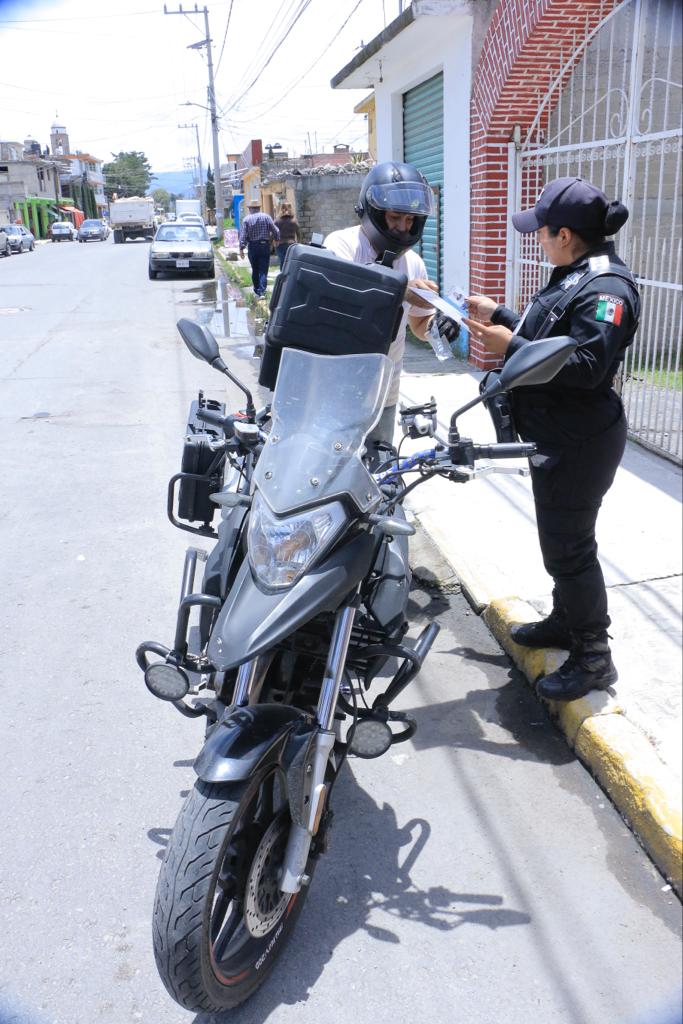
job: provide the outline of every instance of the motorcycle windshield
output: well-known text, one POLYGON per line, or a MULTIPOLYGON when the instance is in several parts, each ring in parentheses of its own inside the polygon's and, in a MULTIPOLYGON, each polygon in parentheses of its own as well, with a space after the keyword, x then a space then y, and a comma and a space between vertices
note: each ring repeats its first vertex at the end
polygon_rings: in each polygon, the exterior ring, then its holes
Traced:
POLYGON ((380 497, 379 489, 360 458, 365 438, 381 416, 392 375, 392 363, 386 356, 375 354, 324 356, 291 349, 283 349, 272 406, 272 429, 254 472, 254 482, 274 513, 283 515, 306 505, 348 495, 362 511, 367 511, 380 497))

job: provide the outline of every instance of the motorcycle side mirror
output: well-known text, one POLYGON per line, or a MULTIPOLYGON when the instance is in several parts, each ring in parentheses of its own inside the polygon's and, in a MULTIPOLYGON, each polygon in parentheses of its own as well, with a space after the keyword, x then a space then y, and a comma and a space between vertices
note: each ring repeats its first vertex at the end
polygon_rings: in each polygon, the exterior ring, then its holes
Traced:
POLYGON ((515 387, 544 384, 553 379, 577 347, 577 342, 568 335, 528 342, 510 357, 495 380, 485 389, 482 398, 487 399, 515 387))
POLYGON ((186 318, 182 318, 176 323, 182 338, 190 352, 195 358, 205 361, 211 365, 220 357, 217 341, 209 330, 203 325, 186 318))
POLYGON ((185 343, 192 355, 196 358, 206 362, 218 371, 223 373, 245 394, 247 402, 246 411, 248 419, 253 421, 256 412, 251 393, 241 381, 233 375, 220 355, 217 341, 209 329, 205 326, 187 318, 181 318, 177 323, 177 327, 185 343))
POLYGON ((507 360, 500 373, 495 375, 489 384, 479 396, 454 412, 451 418, 449 436, 449 443, 453 443, 458 439, 457 426, 457 419, 464 413, 480 403, 515 387, 542 384, 552 380, 578 346, 578 342, 568 336, 556 337, 527 342, 507 360))

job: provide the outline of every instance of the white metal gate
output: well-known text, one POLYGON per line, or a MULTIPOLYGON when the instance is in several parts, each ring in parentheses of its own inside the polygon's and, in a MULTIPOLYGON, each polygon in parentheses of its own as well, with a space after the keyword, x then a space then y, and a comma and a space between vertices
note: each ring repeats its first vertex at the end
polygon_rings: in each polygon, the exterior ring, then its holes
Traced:
MULTIPOLYGON (((681 329, 683 286, 681 260, 681 86, 681 4, 670 0, 623 0, 592 33, 568 40, 561 71, 543 100, 527 136, 510 145, 509 207, 512 211, 532 206, 544 184, 554 178, 575 175, 587 178, 613 198, 621 198, 630 209, 630 219, 616 238, 618 252, 636 275, 641 286, 642 308, 641 327, 626 356, 620 384, 633 438, 680 463, 681 459, 681 329)), ((544 282, 550 269, 533 234, 520 236, 512 229, 508 230, 507 303, 520 310, 544 282)))

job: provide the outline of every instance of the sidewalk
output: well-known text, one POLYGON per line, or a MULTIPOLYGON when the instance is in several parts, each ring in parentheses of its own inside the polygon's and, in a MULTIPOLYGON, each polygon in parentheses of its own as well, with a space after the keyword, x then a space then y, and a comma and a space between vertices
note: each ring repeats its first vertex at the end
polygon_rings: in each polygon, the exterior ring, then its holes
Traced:
MULTIPOLYGON (((681 471, 670 462, 630 442, 614 484, 606 498, 598 522, 598 542, 609 595, 614 659, 620 675, 613 694, 599 692, 567 705, 552 703, 551 710, 569 743, 605 789, 662 872, 681 893, 681 732, 681 622, 682 618, 681 471)), ((531 684, 564 661, 564 651, 529 651, 510 641, 511 625, 533 619, 549 611, 551 582, 543 567, 538 544, 530 481, 520 476, 492 475, 461 485, 435 479, 416 490, 407 501, 410 510, 453 569, 467 597, 531 684)), ((480 374, 449 360, 434 373, 435 362, 430 352, 414 344, 408 346, 400 399, 411 406, 434 396, 437 400, 441 436, 445 436, 451 412, 476 396, 480 374)), ((459 419, 460 433, 481 442, 496 440, 488 415, 481 405, 459 419)), ((407 441, 404 451, 429 447, 429 443, 407 441)))
MULTIPOLYGON (((652 858, 680 894, 683 888, 681 804, 682 730, 681 644, 682 596, 681 470, 670 462, 630 442, 614 484, 606 498, 598 522, 598 542, 609 595, 614 659, 620 675, 613 694, 599 692, 567 705, 550 706, 571 747, 597 778, 652 858)), ((405 502, 418 524, 434 542, 471 603, 530 683, 557 667, 566 655, 562 651, 527 651, 510 641, 511 625, 533 619, 549 610, 551 582, 543 567, 538 544, 530 481, 522 476, 492 475, 461 485, 435 478, 417 489, 405 502)), ((441 435, 445 436, 451 412, 476 396, 480 374, 453 359, 439 365, 426 345, 408 342, 400 400, 411 405, 436 397, 441 435)), ((496 440, 488 415, 481 405, 465 414, 459 423, 461 433, 483 443, 496 440)), ((430 439, 404 442, 403 453, 432 446, 430 439)), ((414 568, 419 569, 424 544, 413 546, 414 568)), ((231 330, 233 344, 247 327, 246 320, 231 330)), ((452 582, 452 575, 445 569, 443 583, 452 582)), ((278 271, 271 267, 269 285, 278 271)), ((435 566, 425 566, 433 579, 435 566)))

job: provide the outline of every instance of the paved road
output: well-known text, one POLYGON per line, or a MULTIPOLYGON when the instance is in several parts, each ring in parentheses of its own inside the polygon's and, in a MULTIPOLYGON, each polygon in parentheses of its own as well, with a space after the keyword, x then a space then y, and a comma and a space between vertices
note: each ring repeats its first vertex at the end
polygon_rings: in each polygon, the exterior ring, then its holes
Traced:
MULTIPOLYGON (((150 912, 160 855, 193 775, 191 767, 202 730, 147 694, 132 658, 138 640, 170 638, 186 540, 165 521, 165 481, 177 469, 187 405, 199 384, 220 391, 220 379, 186 353, 173 327, 178 315, 211 316, 216 286, 198 281, 147 281, 145 243, 42 246, 35 253, 0 261, 0 311, 3 609, 0 875, 0 1021, 24 1024, 210 1024, 172 1004, 155 973, 150 940, 150 912)), ((213 1023, 380 1024, 427 1020, 448 1024, 665 1024, 654 1008, 672 995, 680 978, 680 906, 610 805, 571 754, 487 631, 459 596, 416 587, 411 598, 416 625, 438 614, 443 627, 432 657, 404 700, 420 723, 416 739, 375 762, 354 761, 338 789, 332 851, 322 862, 296 937, 267 988, 242 1010, 213 1023)), ((235 370, 253 373, 243 349, 226 350, 235 370)))

